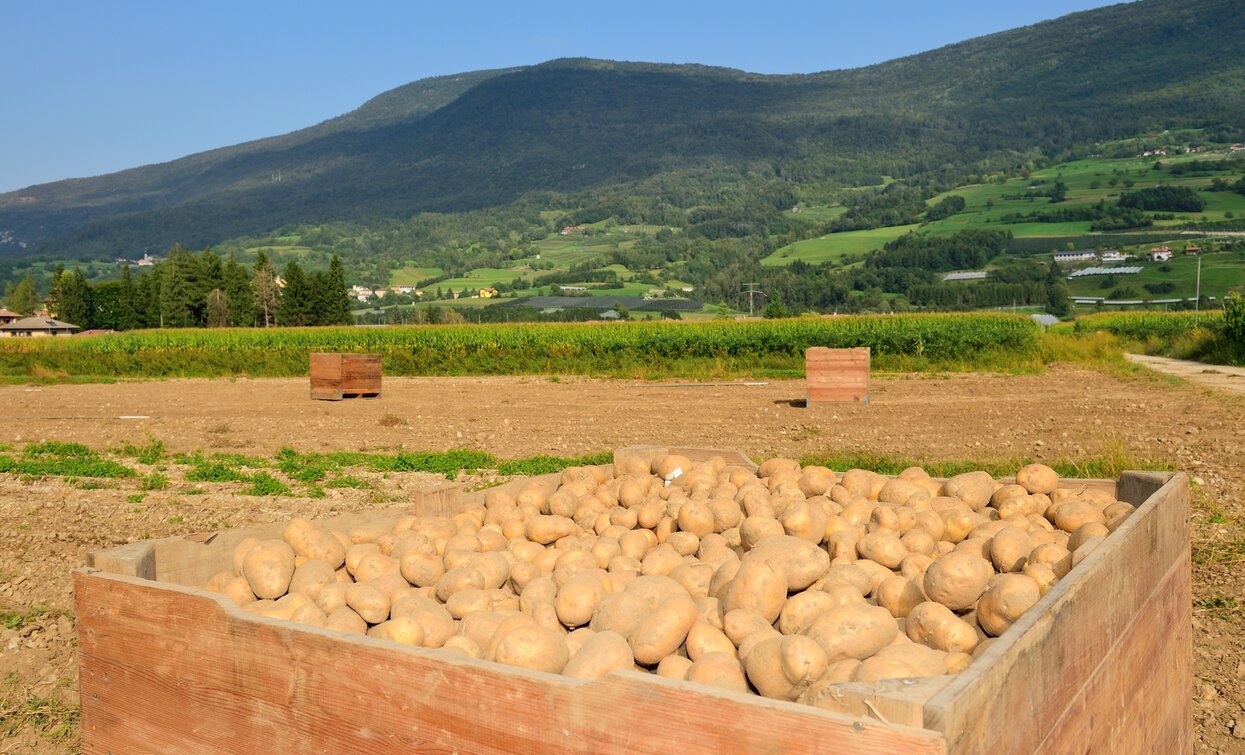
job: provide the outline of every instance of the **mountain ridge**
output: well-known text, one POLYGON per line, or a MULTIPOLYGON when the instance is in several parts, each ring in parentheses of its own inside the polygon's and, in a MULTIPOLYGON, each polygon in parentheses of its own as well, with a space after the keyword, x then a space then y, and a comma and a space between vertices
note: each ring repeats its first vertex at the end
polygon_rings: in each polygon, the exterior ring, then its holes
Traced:
POLYGON ((71 179, 0 195, 0 251, 14 255, 58 250, 99 255, 179 243, 198 247, 295 223, 335 220, 370 222, 428 211, 452 212, 504 205, 533 192, 591 190, 712 165, 734 172, 779 175, 796 184, 849 185, 871 175, 911 176, 982 161, 1002 166, 1035 149, 1051 155, 1076 144, 1169 125, 1225 125, 1245 118, 1245 96, 1237 83, 1245 74, 1245 14, 1231 13, 1237 0, 1143 0, 1064 16, 861 68, 794 74, 767 75, 696 64, 677 65, 567 58, 526 66, 421 79, 380 94, 350 112, 298 131, 93 178, 71 179))

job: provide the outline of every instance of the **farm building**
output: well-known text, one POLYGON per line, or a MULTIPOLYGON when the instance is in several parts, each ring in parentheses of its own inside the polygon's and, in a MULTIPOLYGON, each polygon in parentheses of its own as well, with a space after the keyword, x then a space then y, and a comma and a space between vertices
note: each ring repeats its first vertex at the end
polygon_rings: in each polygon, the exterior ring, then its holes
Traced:
POLYGON ((982 280, 988 278, 988 272, 984 271, 971 271, 969 272, 958 272, 948 273, 943 276, 943 282, 949 282, 973 280, 982 280))
POLYGON ((20 319, 21 319, 21 315, 6 308, 0 308, 0 325, 8 324, 20 319))
POLYGON ((1087 261, 1095 261, 1097 257, 1096 253, 1091 250, 1072 250, 1068 251, 1054 252, 1054 262, 1061 263, 1087 261))
POLYGON ((1165 261, 1170 260, 1173 254, 1170 248, 1164 246, 1151 249, 1151 257, 1152 261, 1165 261))
POLYGON ((1101 255, 1100 260, 1101 262, 1106 263, 1123 262, 1129 257, 1117 250, 1108 250, 1101 255))
POLYGON ((44 317, 28 317, 10 322, 0 327, 0 337, 46 337, 72 335, 73 331, 80 330, 79 326, 44 317))

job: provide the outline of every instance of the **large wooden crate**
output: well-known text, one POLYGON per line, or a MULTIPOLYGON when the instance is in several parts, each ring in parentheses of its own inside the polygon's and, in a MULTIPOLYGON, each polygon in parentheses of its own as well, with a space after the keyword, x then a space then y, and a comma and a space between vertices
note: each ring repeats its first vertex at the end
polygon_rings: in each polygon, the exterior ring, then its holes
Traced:
POLYGON ((869 347, 838 349, 819 347, 813 347, 806 350, 806 405, 810 407, 822 403, 869 403, 870 371, 870 361, 871 351, 869 347))
POLYGON ((348 397, 379 397, 381 392, 382 367, 381 354, 356 354, 312 353, 310 357, 310 395, 311 399, 338 400, 348 397))
MULTIPOLYGON (((1181 473, 1126 472, 1119 480, 1065 481, 1062 485, 1101 487, 1138 506, 1132 516, 959 676, 836 686, 816 707, 727 692, 634 672, 617 672, 598 682, 586 682, 250 615, 219 595, 195 588, 231 563, 232 548, 246 536, 279 537, 281 524, 142 542, 90 554, 90 567, 74 571, 79 649, 83 752, 558 752, 1169 753, 1191 752, 1191 606, 1187 477, 1181 473)), ((448 514, 481 497, 448 485, 414 496, 415 513, 448 514)), ((351 515, 324 522, 339 527, 396 520, 403 510, 351 515)), ((720 453, 731 463, 752 464, 742 455, 698 449, 672 449, 698 459, 720 453)), ((664 446, 620 451, 658 456, 664 446)))

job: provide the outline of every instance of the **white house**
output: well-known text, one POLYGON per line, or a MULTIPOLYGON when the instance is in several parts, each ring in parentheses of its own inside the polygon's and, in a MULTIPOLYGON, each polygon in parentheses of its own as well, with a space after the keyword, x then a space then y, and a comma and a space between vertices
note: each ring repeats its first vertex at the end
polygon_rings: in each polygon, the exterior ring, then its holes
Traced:
POLYGON ((1151 249, 1151 257, 1152 261, 1166 261, 1171 259, 1174 253, 1167 247, 1159 247, 1151 249))
POLYGON ((1093 261, 1097 260, 1097 256, 1095 252, 1091 250, 1072 250, 1070 251, 1059 251, 1054 253, 1054 261, 1058 263, 1089 261, 1093 261))
POLYGON ((0 337, 47 337, 71 335, 73 331, 80 330, 79 326, 44 317, 28 317, 10 322, 0 327, 0 337))
POLYGON ((1107 263, 1122 262, 1126 260, 1127 256, 1117 250, 1108 250, 1101 255, 1100 262, 1107 263))

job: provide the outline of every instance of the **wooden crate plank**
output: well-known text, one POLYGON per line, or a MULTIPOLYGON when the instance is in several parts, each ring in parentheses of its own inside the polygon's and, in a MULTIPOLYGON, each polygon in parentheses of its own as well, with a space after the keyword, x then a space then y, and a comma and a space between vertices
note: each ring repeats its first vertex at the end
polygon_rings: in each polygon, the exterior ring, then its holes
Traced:
POLYGON ((1086 683, 1037 751, 1054 755, 1073 752, 1184 753, 1192 752, 1192 671, 1191 572, 1188 549, 1156 587, 1150 599, 1086 683))
POLYGON ((944 740, 936 733, 908 727, 892 726, 626 671, 592 683, 457 658, 453 655, 249 616, 217 595, 81 570, 74 573, 78 615, 83 751, 88 752, 356 752, 458 751, 487 753, 582 752, 785 752, 944 753, 944 740))
MULTIPOLYGON (((1035 750, 1060 719, 1115 646, 1174 565, 1187 562, 1188 534, 1188 484, 1186 475, 1177 472, 1123 524, 975 662, 932 699, 925 710, 925 728, 946 733, 950 752, 1029 752, 1035 750)), ((1185 652, 1177 644, 1181 638, 1173 633, 1166 641, 1173 652, 1185 652)), ((1092 709, 1098 701, 1087 697, 1086 705, 1092 709)))

